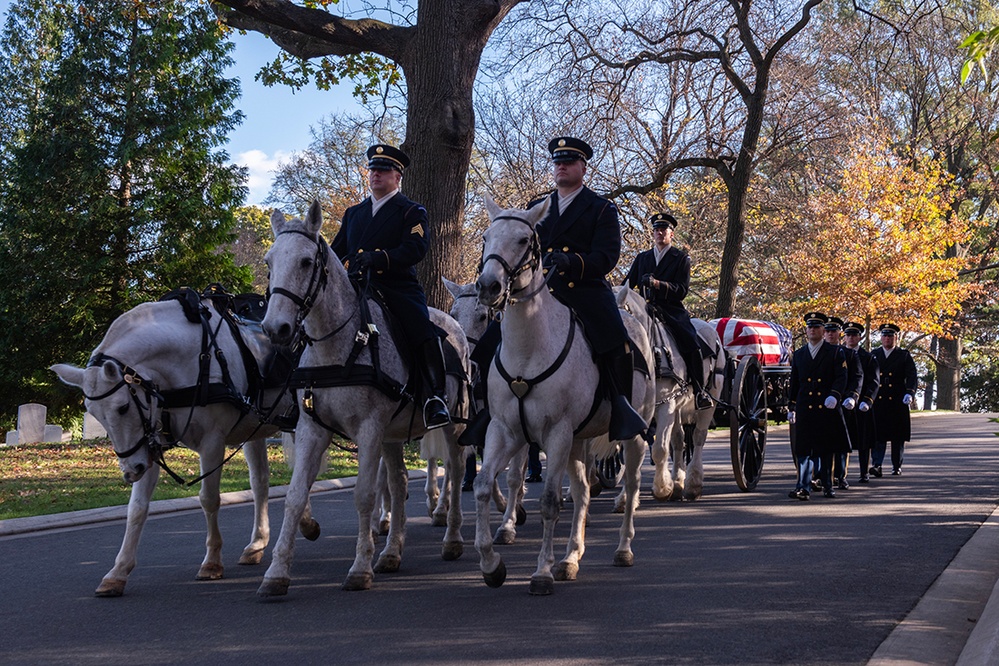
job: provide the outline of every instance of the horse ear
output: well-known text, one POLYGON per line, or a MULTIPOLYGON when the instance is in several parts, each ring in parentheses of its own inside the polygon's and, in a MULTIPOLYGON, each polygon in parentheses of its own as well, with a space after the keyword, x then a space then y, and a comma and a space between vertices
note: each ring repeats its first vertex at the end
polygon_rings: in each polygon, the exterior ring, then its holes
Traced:
POLYGON ((283 213, 279 210, 276 209, 272 211, 270 220, 273 234, 276 236, 282 231, 286 223, 286 219, 283 213))
POLYGON ((495 202, 491 196, 488 193, 483 195, 483 199, 486 209, 488 215, 491 220, 500 214, 502 210, 495 202))
POLYGON ((68 364, 54 364, 49 369, 56 373, 60 380, 67 385, 82 388, 82 384, 84 375, 84 369, 68 364))
POLYGON ((536 226, 536 224, 547 217, 551 202, 551 197, 545 197, 542 202, 528 209, 535 214, 532 220, 531 219, 532 224, 536 226))
POLYGON ((459 297, 460 291, 460 286, 445 277, 442 276, 442 280, 445 286, 451 295, 455 298, 459 297))
POLYGON ((314 199, 308 210, 305 221, 306 230, 311 233, 319 234, 318 233, 323 224, 322 209, 321 205, 318 199, 314 199))

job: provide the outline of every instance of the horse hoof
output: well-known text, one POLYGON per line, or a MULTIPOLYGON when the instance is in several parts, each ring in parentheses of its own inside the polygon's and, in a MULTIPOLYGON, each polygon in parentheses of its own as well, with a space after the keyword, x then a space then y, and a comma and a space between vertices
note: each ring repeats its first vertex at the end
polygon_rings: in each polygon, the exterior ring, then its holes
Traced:
POLYGON ((342 585, 342 589, 345 591, 357 591, 368 590, 372 587, 373 577, 373 573, 362 573, 360 574, 349 574, 347 578, 342 585))
POLYGON ((431 514, 431 525, 435 527, 442 527, 447 526, 447 514, 431 514))
POLYGON ((589 495, 592 499, 600 495, 603 489, 602 483, 598 483, 593 484, 592 482, 589 488, 589 495))
POLYGON ((310 541, 315 541, 319 538, 321 531, 319 523, 315 519, 311 519, 300 524, 299 529, 303 537, 310 541))
POLYGON ((257 596, 264 598, 288 595, 287 594, 290 584, 290 578, 274 578, 270 579, 265 577, 257 591, 257 596))
POLYGON ((100 597, 121 597, 123 593, 126 584, 126 580, 104 578, 95 591, 95 596, 100 597))
POLYGON ((401 557, 396 555, 382 555, 377 561, 373 568, 375 573, 395 573, 400 569, 401 563, 401 557))
POLYGON ((222 565, 218 564, 214 564, 212 565, 203 565, 196 576, 196 580, 218 580, 224 578, 224 569, 222 565))
POLYGON ((499 588, 505 582, 507 574, 505 563, 501 560, 496 569, 492 572, 483 572, 484 583, 485 582, 489 588, 499 588))
POLYGON ((617 551, 614 556, 613 565, 617 567, 630 567, 634 565, 634 557, 632 551, 617 551))
POLYGON ((527 513, 522 505, 518 505, 516 509, 516 519, 515 523, 519 526, 525 524, 527 519, 527 513))
POLYGON ((529 595, 542 596, 552 595, 554 592, 554 579, 549 577, 540 577, 534 576, 531 580, 529 588, 529 595))
POLYGON ((442 548, 442 559, 446 561, 453 561, 459 559, 463 553, 463 542, 446 543, 442 548))
POLYGON ((689 501, 694 501, 698 499, 701 495, 701 491, 685 491, 683 494, 682 499, 689 501))
POLYGON ((253 550, 246 550, 242 553, 238 562, 239 565, 255 565, 260 564, 263 558, 264 550, 262 549, 257 549, 253 550))
POLYGON ((574 581, 577 577, 579 568, 578 563, 569 562, 565 561, 561 561, 554 566, 552 571, 555 580, 564 581, 574 581))
POLYGON ((496 533, 494 540, 494 545, 510 545, 515 543, 516 533, 514 530, 505 528, 499 528, 496 533))

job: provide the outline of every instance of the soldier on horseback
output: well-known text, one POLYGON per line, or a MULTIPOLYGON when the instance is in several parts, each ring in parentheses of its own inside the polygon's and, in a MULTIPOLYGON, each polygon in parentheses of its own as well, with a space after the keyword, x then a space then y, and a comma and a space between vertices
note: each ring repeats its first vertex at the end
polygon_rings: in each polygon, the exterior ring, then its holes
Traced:
POLYGON ((430 321, 424 290, 417 279, 415 266, 425 255, 429 247, 428 218, 425 208, 402 194, 400 188, 403 172, 411 160, 403 151, 390 145, 378 144, 368 148, 368 181, 371 195, 361 203, 346 209, 339 231, 330 246, 351 274, 366 278, 381 294, 390 312, 403 323, 398 329, 402 332, 410 350, 420 360, 431 395, 424 405, 424 420, 428 429, 447 425, 451 421, 447 406, 445 369, 441 340, 444 333, 430 321))
POLYGON ((648 220, 652 228, 654 247, 637 255, 628 274, 626 281, 629 287, 640 291, 645 298, 654 317, 665 325, 672 334, 687 367, 689 383, 693 386, 697 410, 711 408, 711 400, 704 388, 703 364, 697 335, 683 301, 689 290, 691 260, 688 254, 672 244, 674 230, 677 224, 675 218, 667 213, 656 213, 648 220))

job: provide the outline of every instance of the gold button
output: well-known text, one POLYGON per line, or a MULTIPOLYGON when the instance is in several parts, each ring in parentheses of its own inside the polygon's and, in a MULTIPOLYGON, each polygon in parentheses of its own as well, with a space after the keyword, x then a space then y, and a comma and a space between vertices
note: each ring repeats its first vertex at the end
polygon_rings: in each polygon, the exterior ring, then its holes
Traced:
POLYGON ((553 248, 549 247, 547 250, 548 253, 551 253, 553 250, 553 248))
POLYGON ((569 282, 568 285, 569 288, 574 288, 574 284, 573 282, 569 282))
POLYGON ((363 248, 357 251, 358 254, 360 254, 364 252, 363 248))
POLYGON ((543 274, 547 275, 550 269, 546 268, 544 269, 543 270, 543 274))
POLYGON ((569 247, 568 246, 564 246, 566 247, 563 247, 563 252, 567 252, 569 251, 569 247))
POLYGON ((811 382, 813 378, 809 377, 807 378, 807 382, 811 382))

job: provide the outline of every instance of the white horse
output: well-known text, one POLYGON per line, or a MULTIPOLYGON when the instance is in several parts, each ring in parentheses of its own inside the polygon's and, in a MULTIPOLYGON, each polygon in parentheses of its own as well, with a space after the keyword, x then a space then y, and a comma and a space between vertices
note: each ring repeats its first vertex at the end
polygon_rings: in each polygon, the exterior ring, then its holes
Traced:
MULTIPOLYGON (((489 522, 489 501, 492 481, 515 453, 526 448, 525 439, 535 439, 547 455, 548 469, 541 498, 544 540, 529 590, 531 594, 552 594, 555 579, 574 580, 585 549, 585 525, 589 502, 586 441, 609 431, 610 402, 596 396, 600 378, 588 342, 577 328, 571 311, 548 292, 540 264, 541 256, 536 226, 548 212, 548 201, 529 210, 502 210, 487 196, 486 207, 492 223, 484 235, 483 263, 477 285, 480 301, 491 308, 506 305, 501 324, 502 342, 489 373, 488 400, 491 417, 486 436, 485 459, 474 486, 477 504, 476 545, 485 582, 492 587, 502 585, 506 576, 505 564, 493 547, 489 522), (554 531, 559 515, 563 475, 568 468, 573 504, 573 520, 565 557, 555 567, 553 546, 554 531)), ((614 564, 629 567, 633 562, 634 513, 637 502, 645 443, 640 436, 624 442, 627 502, 614 564)), ((635 372, 632 401, 643 420, 652 417, 654 386, 650 378, 635 372)), ((650 365, 651 351, 645 331, 631 317, 624 317, 628 333, 650 365)))
MULTIPOLYGON (((681 498, 693 501, 701 496, 703 489, 703 448, 714 413, 713 409, 697 410, 686 365, 673 337, 663 325, 648 315, 645 301, 638 293, 625 287, 618 287, 618 303, 628 312, 650 333, 650 339, 658 341, 662 354, 670 357, 673 376, 657 377, 656 384, 655 419, 656 429, 651 455, 655 468, 652 495, 659 501, 681 498), (692 445, 690 462, 684 462, 685 428, 692 429, 692 445), (672 472, 668 466, 672 457, 672 472)), ((716 402, 721 396, 726 358, 722 343, 714 327, 700 319, 691 319, 697 334, 714 352, 712 357, 703 360, 702 372, 708 373, 705 388, 716 402)))
MULTIPOLYGON (((313 378, 315 384, 299 383, 303 407, 296 430, 298 456, 285 503, 285 520, 274 549, 273 560, 257 593, 262 597, 287 594, 294 549, 294 525, 303 511, 322 456, 331 441, 331 427, 348 436, 357 445, 359 470, 354 495, 358 518, 358 534, 355 558, 342 588, 346 590, 370 589, 374 573, 398 571, 403 549, 407 473, 403 461, 402 444, 425 433, 420 411, 391 391, 368 385, 328 385, 341 372, 330 368, 344 366, 358 341, 357 365, 373 367, 371 343, 381 338, 379 362, 385 377, 400 385, 407 380, 406 363, 393 341, 388 319, 381 308, 369 300, 373 328, 362 323, 361 304, 344 268, 319 233, 323 223, 320 203, 313 202, 304 221, 297 218, 289 220, 277 210, 270 217, 275 240, 265 258, 270 270, 271 300, 262 326, 275 343, 287 343, 297 335, 300 324, 311 343, 305 348, 296 376, 313 378), (391 519, 385 546, 373 568, 374 543, 370 526, 375 503, 377 469, 381 457, 385 461, 392 504, 391 519)), ((448 561, 462 554, 460 486, 452 483, 449 517, 441 556, 448 561)), ((431 309, 432 321, 445 330, 468 376, 468 345, 458 323, 440 311, 431 309)), ((460 417, 466 414, 467 400, 462 401, 463 382, 451 375, 446 379, 450 414, 460 417)), ((456 441, 458 425, 452 424, 440 429, 451 444, 448 463, 459 478, 465 464, 456 441)))
MULTIPOLYGON (((186 320, 177 302, 153 302, 139 305, 114 321, 85 369, 64 363, 51 366, 63 382, 84 390, 86 408, 107 429, 126 482, 132 484, 124 539, 113 566, 95 591, 98 597, 120 597, 136 562, 137 548, 160 472, 161 446, 176 439, 199 454, 202 475, 199 495, 207 525, 206 554, 197 575, 198 580, 222 579, 224 570, 221 558, 222 539, 218 524, 220 473, 210 473, 222 466, 226 446, 244 445, 254 503, 254 522, 250 541, 240 556, 239 564, 259 564, 270 535, 268 508, 269 474, 265 438, 279 430, 276 426, 265 424, 244 408, 253 402, 239 347, 230 329, 216 310, 210 309, 216 349, 207 350, 210 366, 205 389, 214 384, 227 398, 202 406, 194 406, 196 391, 189 391, 191 397, 169 398, 179 390, 199 386, 199 357, 203 352, 203 327, 186 320), (227 392, 216 350, 227 360, 232 389, 227 392)), ((276 416, 286 416, 293 406, 287 391, 265 390, 258 406, 276 416)), ((319 527, 306 511, 301 522, 302 533, 313 540, 319 537, 319 527)))

